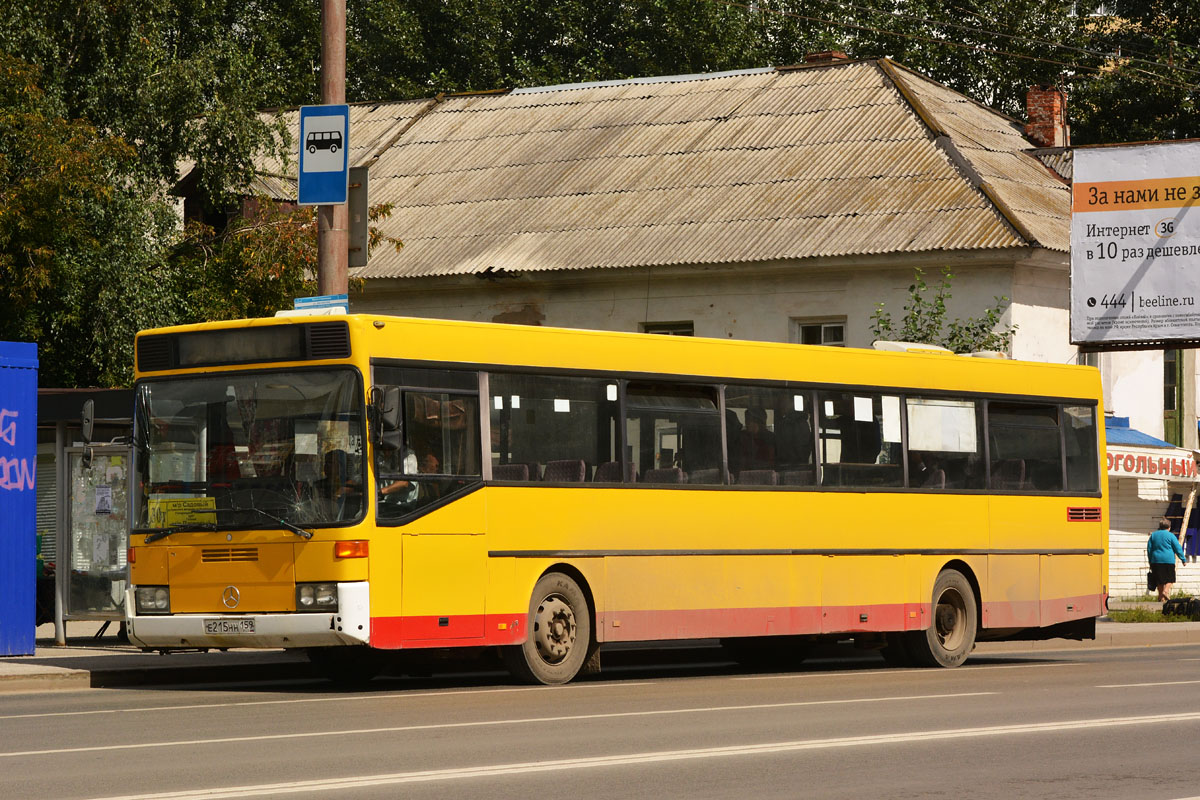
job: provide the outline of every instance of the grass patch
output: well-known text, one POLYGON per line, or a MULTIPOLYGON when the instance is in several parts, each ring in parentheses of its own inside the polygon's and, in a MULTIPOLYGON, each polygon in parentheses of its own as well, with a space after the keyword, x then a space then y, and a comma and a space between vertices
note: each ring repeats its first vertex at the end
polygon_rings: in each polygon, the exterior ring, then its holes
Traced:
POLYGON ((1161 611, 1142 609, 1129 609, 1127 610, 1110 610, 1107 616, 1112 621, 1122 623, 1149 623, 1182 622, 1192 621, 1191 616, 1174 614, 1164 615, 1161 611))

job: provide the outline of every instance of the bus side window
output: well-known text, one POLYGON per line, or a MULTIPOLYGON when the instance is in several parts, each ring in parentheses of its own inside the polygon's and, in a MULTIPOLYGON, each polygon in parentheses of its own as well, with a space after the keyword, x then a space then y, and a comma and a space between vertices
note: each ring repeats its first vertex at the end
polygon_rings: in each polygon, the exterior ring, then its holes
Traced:
POLYGON ((724 484, 722 457, 722 423, 718 409, 716 387, 690 384, 630 383, 627 388, 627 411, 626 428, 635 474, 654 477, 654 482, 671 483, 677 482, 693 484, 714 485, 724 484))
POLYGON ((976 401, 941 398, 908 397, 906 401, 908 419, 909 487, 926 490, 957 489, 983 489, 982 457, 981 415, 976 401))
POLYGON ((988 408, 991 488, 1022 491, 1061 491, 1063 487, 1063 466, 1059 425, 1059 409, 1056 405, 989 401, 988 408))
POLYGON ((899 396, 856 392, 819 392, 817 398, 820 426, 821 485, 847 487, 894 487, 903 485, 899 396))
MULTIPOLYGON (((618 424, 617 386, 613 381, 597 378, 501 373, 491 373, 489 377, 491 442, 490 453, 493 479, 519 482, 575 483, 596 480, 595 472, 602 466, 619 462, 620 430, 618 424)), ((600 478, 601 482, 611 482, 620 480, 621 469, 607 466, 600 478)))
POLYGON ((1097 435, 1096 410, 1092 407, 1065 407, 1063 420, 1066 448, 1067 489, 1072 491, 1087 492, 1099 492, 1099 469, 1097 435))

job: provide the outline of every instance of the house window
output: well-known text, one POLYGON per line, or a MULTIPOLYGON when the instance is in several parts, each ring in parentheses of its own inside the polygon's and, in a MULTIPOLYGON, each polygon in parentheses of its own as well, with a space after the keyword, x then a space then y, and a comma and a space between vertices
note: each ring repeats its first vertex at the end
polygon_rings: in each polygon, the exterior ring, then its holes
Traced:
POLYGON ((683 321, 655 322, 648 322, 642 323, 641 327, 643 333, 684 336, 694 336, 694 323, 690 320, 683 321))
POLYGON ((814 320, 792 319, 792 339, 793 343, 833 346, 844 347, 845 317, 836 319, 814 320))
POLYGON ((1078 365, 1089 366, 1099 368, 1100 364, 1100 353, 1097 351, 1085 351, 1081 350, 1077 352, 1076 362, 1078 365))

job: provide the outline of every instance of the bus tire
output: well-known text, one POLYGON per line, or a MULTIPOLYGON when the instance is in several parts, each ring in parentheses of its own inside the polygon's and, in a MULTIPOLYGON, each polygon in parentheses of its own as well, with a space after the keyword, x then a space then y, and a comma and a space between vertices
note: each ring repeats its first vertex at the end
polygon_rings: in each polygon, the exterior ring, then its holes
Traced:
POLYGON ((561 573, 553 572, 542 576, 534 587, 527 618, 527 637, 524 644, 501 649, 505 664, 514 677, 524 682, 551 685, 566 684, 579 673, 593 651, 591 614, 585 595, 573 578, 561 573))
POLYGON ((928 629, 910 632, 908 640, 910 654, 918 665, 933 667, 939 666, 950 668, 960 666, 974 648, 978 626, 978 613, 976 599, 970 582, 958 570, 948 569, 941 572, 936 579, 932 595, 932 618, 928 629))

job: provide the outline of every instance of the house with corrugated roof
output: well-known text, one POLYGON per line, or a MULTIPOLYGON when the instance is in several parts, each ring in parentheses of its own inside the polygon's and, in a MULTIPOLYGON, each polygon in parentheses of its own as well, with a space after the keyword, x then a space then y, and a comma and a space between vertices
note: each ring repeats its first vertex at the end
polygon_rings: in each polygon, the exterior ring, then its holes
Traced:
POLYGON ((366 282, 353 307, 365 311, 627 330, 672 331, 719 337, 870 345, 870 314, 881 300, 898 316, 916 266, 935 278, 943 265, 955 272, 953 308, 976 314, 1001 295, 1013 301, 1005 321, 1018 326, 1014 357, 1061 361, 1074 357, 1066 334, 1070 188, 1064 180, 1034 155, 1019 123, 886 59, 851 62, 838 54, 795 67, 555 86, 351 107, 351 164, 369 167, 371 202, 396 205, 380 229, 404 242, 402 250, 381 246, 355 275, 366 282))
MULTIPOLYGON (((404 242, 402 250, 381 246, 351 276, 363 279, 363 291, 351 297, 353 310, 419 316, 869 347, 873 312, 880 301, 898 319, 916 268, 935 281, 944 266, 954 272, 950 316, 977 316, 1001 295, 1011 300, 1002 322, 1017 326, 1011 357, 1069 363, 1078 357, 1068 338, 1070 160, 1063 105, 1052 86, 1032 88, 1028 126, 887 59, 857 60, 827 52, 794 67, 598 82, 351 106, 350 162, 369 171, 370 202, 395 204, 380 230, 404 242)), ((1164 414, 1160 359, 1142 354, 1104 355, 1107 397, 1137 428, 1161 437, 1164 414)), ((263 161, 256 190, 284 199, 295 196, 294 167, 263 161)), ((1193 422, 1183 429, 1195 445, 1195 409, 1180 407, 1193 422)))

